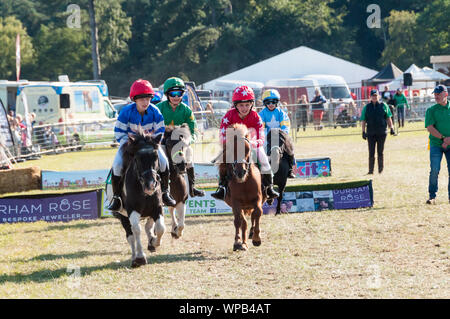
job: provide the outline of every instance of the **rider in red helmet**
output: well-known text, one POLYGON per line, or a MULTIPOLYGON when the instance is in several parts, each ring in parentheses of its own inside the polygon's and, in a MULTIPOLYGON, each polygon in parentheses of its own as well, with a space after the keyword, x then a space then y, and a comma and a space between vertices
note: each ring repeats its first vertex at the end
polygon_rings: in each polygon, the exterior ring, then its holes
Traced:
MULTIPOLYGON (((116 139, 120 145, 113 162, 111 183, 114 195, 108 209, 112 211, 118 211, 121 207, 121 201, 120 196, 123 186, 122 174, 123 162, 123 147, 128 140, 129 134, 133 135, 141 128, 146 133, 151 133, 154 135, 164 134, 165 130, 164 120, 162 115, 158 108, 150 102, 154 95, 154 91, 149 81, 140 79, 133 83, 130 89, 130 99, 135 102, 124 107, 121 111, 115 125, 114 131, 116 139)), ((161 180, 162 202, 167 206, 175 206, 176 202, 171 196, 169 190, 169 172, 168 161, 165 153, 158 148, 159 165, 161 180)))
MULTIPOLYGON (((257 159, 260 164, 261 168, 262 184, 266 191, 268 199, 272 199, 278 197, 279 195, 273 188, 273 175, 269 161, 264 149, 264 128, 262 120, 256 111, 252 109, 255 101, 255 95, 252 89, 247 86, 238 86, 233 92, 232 100, 234 107, 226 113, 222 120, 220 128, 220 138, 223 144, 225 143, 226 135, 226 129, 233 124, 237 123, 246 125, 249 130, 251 136, 250 141, 252 148, 256 150, 257 159)), ((226 175, 219 171, 219 186, 216 192, 212 194, 213 198, 224 200, 228 181, 226 175)))

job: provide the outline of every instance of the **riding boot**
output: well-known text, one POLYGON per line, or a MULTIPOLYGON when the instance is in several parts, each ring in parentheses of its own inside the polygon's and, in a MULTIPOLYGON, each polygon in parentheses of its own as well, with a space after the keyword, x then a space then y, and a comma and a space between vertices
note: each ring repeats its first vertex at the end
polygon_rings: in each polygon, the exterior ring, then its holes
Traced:
POLYGON ((173 207, 176 206, 176 202, 172 197, 170 194, 169 189, 169 171, 167 170, 163 172, 160 172, 161 182, 162 200, 164 205, 173 207))
POLYGON ((216 199, 220 200, 224 200, 226 195, 227 189, 228 179, 227 181, 226 175, 224 175, 219 177, 219 183, 218 188, 215 193, 212 193, 211 196, 216 199))
POLYGON ((195 178, 194 167, 189 167, 191 168, 187 168, 187 172, 189 185, 189 193, 190 197, 194 197, 197 196, 201 197, 205 196, 205 192, 201 190, 199 190, 194 187, 195 185, 195 178))
POLYGON ((296 161, 294 156, 292 155, 288 155, 290 167, 288 173, 288 178, 296 178, 294 171, 296 168, 296 161))
POLYGON ((109 206, 108 205, 108 210, 115 212, 119 211, 121 209, 122 203, 121 197, 120 197, 122 189, 121 176, 117 176, 113 174, 111 176, 111 183, 113 191, 113 197, 109 206))
POLYGON ((279 193, 274 190, 273 187, 273 177, 272 173, 267 173, 269 174, 263 174, 262 177, 262 183, 263 189, 266 188, 267 199, 269 200, 272 199, 279 197, 279 193))
POLYGON ((368 174, 370 175, 373 174, 374 169, 375 159, 374 157, 369 157, 369 170, 368 174))
POLYGON ((382 173, 384 166, 384 160, 383 155, 379 156, 378 157, 378 172, 381 173, 382 173))

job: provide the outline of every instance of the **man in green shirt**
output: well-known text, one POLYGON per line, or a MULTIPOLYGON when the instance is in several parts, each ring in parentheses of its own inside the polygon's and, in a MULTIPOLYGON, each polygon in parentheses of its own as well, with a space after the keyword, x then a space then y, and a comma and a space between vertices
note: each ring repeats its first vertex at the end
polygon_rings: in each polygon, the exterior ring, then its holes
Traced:
MULTIPOLYGON (((190 107, 181 101, 185 91, 185 85, 182 79, 175 77, 171 77, 164 82, 164 93, 167 97, 167 100, 161 102, 156 105, 163 115, 165 125, 181 125, 185 123, 188 124, 192 137, 193 142, 195 139, 197 126, 194 115, 190 107)), ((205 195, 204 191, 199 190, 195 188, 195 175, 193 162, 187 163, 187 172, 189 184, 189 193, 191 197, 198 196, 203 196, 205 195)))
POLYGON ((429 176, 429 199, 425 202, 428 204, 435 204, 435 200, 438 189, 438 177, 440 169, 442 157, 445 155, 447 163, 447 168, 449 173, 448 196, 450 202, 450 118, 450 107, 448 99, 448 93, 447 88, 443 85, 438 85, 433 91, 436 103, 436 104, 427 109, 425 117, 425 126, 430 134, 429 136, 430 148, 430 168, 431 168, 429 176))
POLYGON ((391 118, 392 114, 387 104, 378 100, 379 95, 377 90, 371 90, 370 95, 370 102, 362 108, 361 116, 362 138, 368 141, 369 155, 369 170, 368 174, 373 174, 375 159, 375 148, 377 149, 378 161, 378 170, 380 174, 383 170, 384 166, 384 158, 383 153, 384 149, 384 145, 387 135, 386 129, 388 124, 392 136, 395 134, 391 118), (367 132, 365 131, 367 126, 367 132))
POLYGON ((395 105, 397 110, 397 114, 399 127, 404 127, 405 111, 405 106, 409 109, 411 108, 410 107, 405 96, 400 88, 398 88, 396 92, 396 94, 394 94, 393 99, 395 101, 395 105))

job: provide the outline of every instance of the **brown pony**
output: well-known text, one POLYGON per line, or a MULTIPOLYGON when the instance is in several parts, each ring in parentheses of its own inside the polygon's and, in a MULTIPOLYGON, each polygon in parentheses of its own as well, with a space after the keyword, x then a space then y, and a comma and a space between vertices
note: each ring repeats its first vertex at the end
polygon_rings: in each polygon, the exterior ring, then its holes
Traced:
POLYGON ((231 135, 233 139, 227 141, 222 154, 222 160, 219 166, 220 173, 226 174, 228 181, 228 190, 225 197, 225 201, 232 209, 234 217, 235 233, 235 240, 233 250, 247 250, 247 224, 246 215, 251 215, 251 222, 250 237, 254 246, 261 246, 260 229, 260 219, 263 211, 262 206, 266 198, 262 191, 260 171, 251 159, 251 147, 249 141, 249 132, 246 126, 242 124, 235 124, 227 129, 227 137, 231 135), (241 229, 242 238, 239 234, 241 229))

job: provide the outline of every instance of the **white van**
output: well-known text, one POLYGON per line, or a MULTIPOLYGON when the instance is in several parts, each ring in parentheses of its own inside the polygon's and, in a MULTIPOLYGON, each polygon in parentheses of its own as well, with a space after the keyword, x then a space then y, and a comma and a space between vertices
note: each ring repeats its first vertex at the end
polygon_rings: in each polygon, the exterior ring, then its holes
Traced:
POLYGON ((343 77, 335 75, 312 74, 303 76, 301 78, 279 79, 270 80, 265 83, 264 89, 277 89, 281 96, 281 101, 290 104, 296 104, 304 93, 307 97, 307 100, 310 101, 314 98, 316 89, 318 89, 322 95, 326 98, 328 102, 334 102, 339 100, 345 103, 349 103, 352 99, 350 94, 350 90, 343 77))
POLYGON ((253 89, 255 95, 255 99, 260 99, 262 95, 262 90, 265 84, 261 82, 250 81, 234 80, 216 80, 216 81, 204 84, 202 86, 203 89, 212 90, 213 99, 224 100, 230 102, 232 101, 232 94, 236 87, 245 85, 253 89))
POLYGON ((16 106, 16 99, 18 87, 26 85, 30 83, 29 81, 25 80, 16 81, 0 80, 0 99, 2 102, 7 112, 11 110, 14 111, 16 106))
POLYGON ((102 83, 76 82, 30 82, 17 88, 16 113, 23 114, 25 113, 23 101, 26 96, 29 113, 36 113, 36 124, 46 124, 62 122, 86 120, 107 120, 115 117, 116 113, 109 99, 106 85, 102 83))

